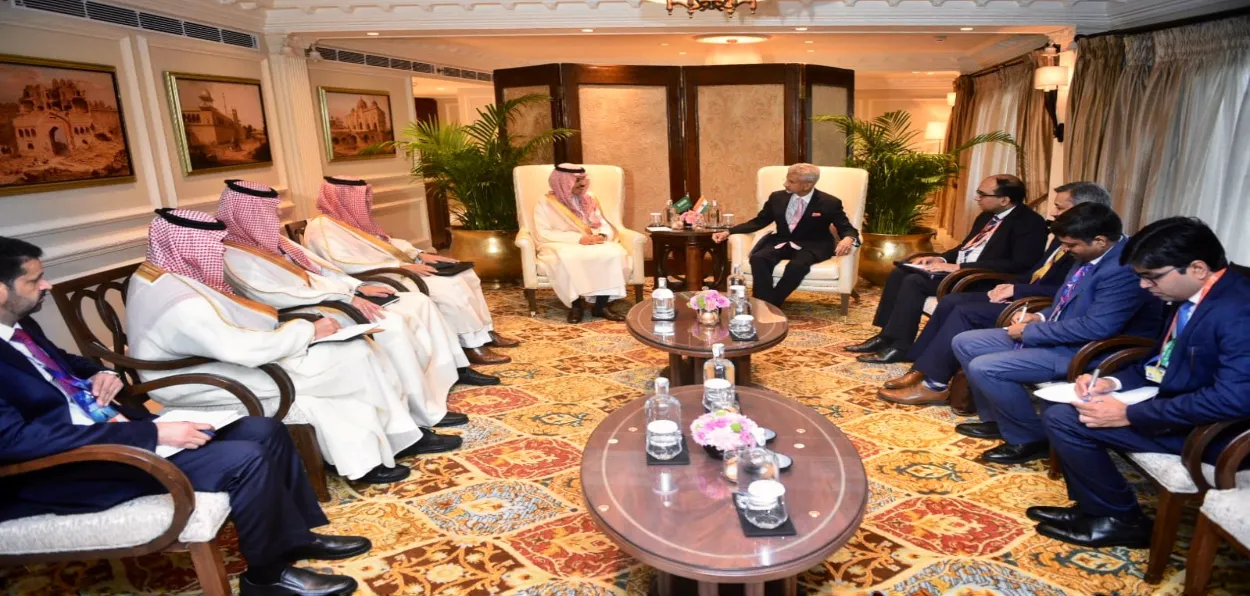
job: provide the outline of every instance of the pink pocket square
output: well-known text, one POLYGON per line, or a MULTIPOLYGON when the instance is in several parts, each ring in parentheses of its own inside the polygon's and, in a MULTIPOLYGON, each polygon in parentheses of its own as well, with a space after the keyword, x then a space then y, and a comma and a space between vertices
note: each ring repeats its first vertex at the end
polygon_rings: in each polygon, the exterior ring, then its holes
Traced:
POLYGON ((821 213, 817 212, 813 212, 812 215, 812 217, 820 217, 821 215, 821 213))

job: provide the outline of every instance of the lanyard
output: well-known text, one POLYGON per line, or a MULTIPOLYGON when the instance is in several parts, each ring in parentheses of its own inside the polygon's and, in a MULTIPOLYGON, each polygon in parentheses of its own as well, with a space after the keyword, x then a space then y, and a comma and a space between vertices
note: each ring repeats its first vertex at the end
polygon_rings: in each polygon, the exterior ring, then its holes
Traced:
MULTIPOLYGON (((1160 367, 1166 369, 1170 361, 1173 346, 1176 339, 1176 329, 1178 324, 1180 313, 1179 307, 1177 311, 1174 315, 1160 353, 1153 361, 1158 363, 1160 367)), ((1217 283, 1222 276, 1227 270, 1227 268, 1214 274, 1206 281, 1193 302, 1194 306, 1190 313, 1191 321, 1198 307, 1212 287, 1217 283)))

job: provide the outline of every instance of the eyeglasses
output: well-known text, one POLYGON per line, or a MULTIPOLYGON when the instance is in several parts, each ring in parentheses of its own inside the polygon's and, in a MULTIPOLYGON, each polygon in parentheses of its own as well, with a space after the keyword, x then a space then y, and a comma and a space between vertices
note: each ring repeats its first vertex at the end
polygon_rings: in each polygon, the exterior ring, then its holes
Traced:
POLYGON ((1179 269, 1176 267, 1170 267, 1165 271, 1158 273, 1153 273, 1135 272, 1136 275, 1143 281, 1151 285, 1156 285, 1159 280, 1173 272, 1179 269))
POLYGON ((1005 195, 992 194, 983 192, 978 189, 976 192, 976 199, 979 200, 987 198, 1003 198, 1005 195))

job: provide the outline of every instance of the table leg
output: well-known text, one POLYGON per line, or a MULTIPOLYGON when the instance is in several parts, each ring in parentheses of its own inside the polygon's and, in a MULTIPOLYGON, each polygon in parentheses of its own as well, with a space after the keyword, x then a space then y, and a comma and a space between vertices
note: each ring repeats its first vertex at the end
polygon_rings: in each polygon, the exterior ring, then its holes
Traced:
POLYGON ((703 250, 695 241, 687 244, 685 248, 686 266, 686 291, 698 292, 702 289, 704 277, 702 270, 703 260, 703 250))
POLYGON ((709 582, 699 581, 698 584, 698 596, 719 596, 719 584, 709 582))
POLYGON ((799 596, 797 576, 792 576, 781 580, 783 588, 782 592, 783 596, 799 596))
POLYGON ((751 362, 750 355, 738 357, 731 359, 735 367, 735 384, 742 386, 754 386, 751 368, 751 362))
POLYGON ((688 384, 702 385, 705 379, 704 378, 703 369, 707 359, 702 359, 692 357, 688 359, 691 364, 691 382, 688 384))
POLYGON ((675 596, 673 588, 673 576, 668 573, 657 569, 655 577, 655 588, 653 592, 656 596, 675 596))
POLYGON ((744 584, 745 592, 745 596, 765 596, 765 583, 748 583, 744 584))
POLYGON ((689 379, 683 374, 684 365, 682 356, 678 354, 669 354, 669 373, 670 387, 677 387, 690 384, 689 379))

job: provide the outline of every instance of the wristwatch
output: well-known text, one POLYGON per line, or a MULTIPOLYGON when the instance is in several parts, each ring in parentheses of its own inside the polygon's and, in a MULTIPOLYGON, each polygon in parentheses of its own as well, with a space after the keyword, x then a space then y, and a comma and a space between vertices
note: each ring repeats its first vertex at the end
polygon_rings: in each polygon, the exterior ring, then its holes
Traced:
POLYGON ((862 245, 861 240, 857 237, 853 237, 853 246, 854 248, 858 248, 862 245))

